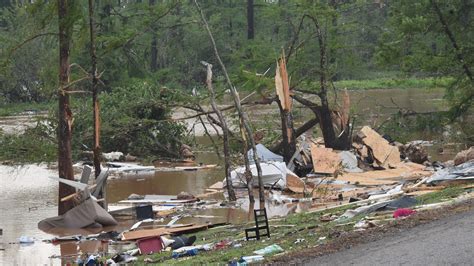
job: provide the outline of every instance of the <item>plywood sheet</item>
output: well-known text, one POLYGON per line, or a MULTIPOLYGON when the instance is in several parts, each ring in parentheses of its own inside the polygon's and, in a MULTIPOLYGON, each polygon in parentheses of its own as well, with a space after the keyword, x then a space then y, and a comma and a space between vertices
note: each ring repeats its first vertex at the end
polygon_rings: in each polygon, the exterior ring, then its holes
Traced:
POLYGON ((364 126, 358 135, 362 138, 362 142, 371 149, 374 158, 379 166, 385 168, 393 167, 400 162, 400 153, 397 147, 390 145, 388 141, 386 140, 375 131, 368 126, 364 126))
POLYGON ((287 184, 287 188, 291 191, 295 193, 304 193, 305 185, 303 180, 302 180, 297 176, 290 174, 288 174, 286 180, 287 184))
POLYGON ((327 148, 313 144, 311 146, 311 154, 313 162, 313 168, 315 173, 334 174, 341 162, 340 156, 330 148, 327 148))
POLYGON ((421 177, 428 176, 432 174, 430 171, 418 170, 411 165, 397 164, 398 167, 395 169, 377 170, 360 173, 345 173, 337 178, 341 181, 347 181, 352 184, 356 184, 364 186, 383 185, 387 185, 397 183, 404 180, 415 180, 421 177))

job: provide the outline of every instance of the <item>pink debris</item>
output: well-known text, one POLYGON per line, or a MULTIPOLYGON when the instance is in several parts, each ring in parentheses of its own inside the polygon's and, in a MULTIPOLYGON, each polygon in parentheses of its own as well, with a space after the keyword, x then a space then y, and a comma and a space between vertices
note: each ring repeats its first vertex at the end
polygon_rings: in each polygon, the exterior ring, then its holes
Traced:
POLYGON ((411 209, 405 208, 400 208, 395 211, 394 210, 393 217, 395 218, 406 217, 416 213, 416 211, 411 209))

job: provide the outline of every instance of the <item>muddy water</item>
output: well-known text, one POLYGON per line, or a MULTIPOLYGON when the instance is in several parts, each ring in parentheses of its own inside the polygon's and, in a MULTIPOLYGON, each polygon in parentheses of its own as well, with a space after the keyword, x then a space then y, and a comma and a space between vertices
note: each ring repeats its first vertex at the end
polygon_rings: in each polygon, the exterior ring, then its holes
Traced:
MULTIPOLYGON (((41 220, 55 215, 57 211, 57 183, 46 177, 57 174, 55 170, 50 170, 44 165, 28 165, 23 167, 0 166, 0 227, 3 231, 4 250, 0 252, 0 265, 55 265, 67 262, 71 260, 51 258, 52 255, 66 255, 95 250, 113 252, 120 248, 95 242, 86 242, 78 246, 72 243, 59 246, 44 243, 39 240, 52 238, 54 235, 47 234, 37 229, 37 223, 41 220), (18 242, 18 238, 23 235, 36 238, 35 243, 30 245, 8 244, 18 242)), ((195 194, 201 193, 212 184, 223 179, 223 168, 216 168, 201 171, 163 172, 155 172, 144 174, 133 174, 125 175, 120 178, 111 180, 108 185, 108 201, 112 203, 124 199, 133 193, 140 194, 154 194, 175 195, 182 191, 186 191, 195 194)), ((359 116, 360 123, 373 125, 379 123, 389 114, 394 112, 399 107, 410 109, 420 112, 441 110, 445 109, 442 90, 376 90, 351 92, 351 98, 353 105, 358 106, 354 110, 359 116)), ((217 216, 218 220, 211 221, 241 222, 249 218, 247 211, 248 202, 241 201, 241 209, 230 210, 224 208, 201 211, 198 214, 217 216)), ((251 108, 252 119, 264 121, 266 115, 278 112, 276 107, 272 105, 267 107, 251 108)), ((206 164, 214 164, 220 160, 213 154, 208 152, 197 153, 197 161, 206 164)), ((269 210, 273 215, 285 214, 289 207, 268 205, 269 210)), ((8 125, 21 126, 11 119, 0 119, 0 128, 8 128, 8 125)), ((460 147, 452 147, 444 156, 449 160, 460 147)), ((301 109, 297 117, 302 120, 306 116, 311 114, 301 109)), ((437 153, 437 147, 430 148, 432 155, 437 153)), ((430 139, 425 136, 420 135, 420 139, 430 139)), ((203 218, 202 222, 209 221, 209 218, 203 218)), ((209 143, 198 140, 204 144, 209 143)))
POLYGON ((37 229, 37 222, 47 217, 54 216, 57 212, 56 202, 57 200, 57 183, 46 177, 52 175, 56 173, 46 169, 45 165, 31 165, 20 168, 5 166, 0 166, 0 226, 3 230, 4 251, 0 251, 0 265, 27 265, 50 264, 54 262, 47 257, 55 254, 59 254, 59 248, 39 241, 31 245, 7 244, 11 242, 18 242, 18 238, 23 235, 32 237, 38 239, 50 238, 50 236, 37 229))

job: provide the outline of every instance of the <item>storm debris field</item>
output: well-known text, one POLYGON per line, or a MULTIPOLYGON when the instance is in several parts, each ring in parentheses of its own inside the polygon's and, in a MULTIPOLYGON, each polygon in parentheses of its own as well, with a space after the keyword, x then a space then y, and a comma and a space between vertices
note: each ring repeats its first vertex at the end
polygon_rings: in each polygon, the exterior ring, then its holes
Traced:
MULTIPOLYGON (((74 201, 76 206, 64 215, 43 220, 39 224, 39 228, 49 233, 61 232, 59 236, 44 240, 52 245, 73 245, 78 247, 78 251, 52 256, 66 263, 105 262, 109 264, 138 261, 149 263, 162 262, 168 264, 189 260, 195 263, 219 262, 248 263, 276 259, 283 254, 290 254, 299 250, 326 245, 346 232, 360 232, 386 226, 399 219, 405 219, 420 212, 435 209, 470 200, 473 196, 474 162, 469 149, 459 153, 454 161, 443 163, 425 161, 421 164, 410 162, 407 155, 400 155, 406 146, 418 145, 418 150, 424 150, 422 145, 415 143, 406 144, 390 143, 370 128, 365 126, 357 135, 350 151, 341 151, 325 148, 321 139, 313 140, 305 135, 298 139, 297 151, 290 164, 285 164, 282 157, 273 153, 261 144, 257 145, 257 154, 262 166, 262 176, 265 189, 265 208, 268 213, 268 226, 270 237, 261 237, 256 240, 246 240, 245 230, 255 225, 245 190, 246 182, 241 167, 233 170, 230 176, 238 197, 236 202, 227 202, 226 180, 212 185, 199 195, 182 192, 176 195, 131 194, 126 198, 107 205, 107 212, 102 207, 105 201, 95 196, 105 187, 110 174, 112 180, 124 178, 132 172, 155 172, 208 171, 219 166, 211 164, 207 165, 186 162, 185 166, 174 163, 161 167, 142 166, 138 164, 111 162, 98 179, 88 178, 93 171, 89 166, 76 165, 82 172, 77 181, 60 180, 76 188, 78 192, 62 199, 74 201), (248 218, 236 223, 208 213, 220 209, 235 209, 246 213, 248 218), (69 232, 79 232, 67 235, 57 228, 69 228, 69 232), (94 234, 85 234, 81 231, 89 227, 94 234), (283 213, 272 212, 273 208, 283 208, 283 213), (114 248, 112 253, 104 245, 114 248), (93 245, 92 249, 82 248, 93 245)), ((252 174, 256 176, 255 166, 251 166, 252 174)), ((253 156, 249 151, 248 158, 253 156)))

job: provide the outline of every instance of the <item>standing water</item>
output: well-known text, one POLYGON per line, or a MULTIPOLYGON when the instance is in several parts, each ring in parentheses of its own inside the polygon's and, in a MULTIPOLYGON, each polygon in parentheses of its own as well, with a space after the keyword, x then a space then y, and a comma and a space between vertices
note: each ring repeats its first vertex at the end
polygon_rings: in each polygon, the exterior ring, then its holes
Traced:
MULTIPOLYGON (((0 227, 3 231, 4 250, 0 250, 0 265, 58 265, 68 261, 57 259, 58 256, 73 255, 79 252, 98 251, 113 253, 116 248, 92 241, 85 242, 78 246, 74 244, 60 245, 52 245, 41 241, 45 239, 52 239, 54 235, 44 233, 37 228, 37 224, 40 220, 57 215, 58 184, 47 176, 57 176, 57 170, 48 168, 44 163, 39 165, 12 166, 4 165, 0 166, 0 227), (35 243, 23 244, 18 244, 20 236, 32 237, 35 243)), ((218 181, 222 181, 224 176, 222 167, 199 171, 165 172, 153 172, 145 174, 128 174, 109 181, 107 192, 108 202, 113 203, 126 198, 133 193, 142 195, 147 194, 175 195, 183 191, 196 195, 204 192, 206 188, 218 181)), ((352 104, 356 113, 361 117, 358 123, 372 125, 380 121, 401 107, 421 112, 444 110, 442 98, 443 90, 406 89, 400 90, 391 90, 350 91, 352 104)), ((248 213, 243 209, 248 208, 248 203, 243 202, 242 209, 219 209, 207 210, 199 214, 222 217, 219 221, 237 223, 248 219, 248 213)), ((277 112, 277 108, 272 105, 258 108, 249 108, 253 118, 257 121, 266 113, 277 112)), ((212 164, 219 163, 217 156, 208 152, 198 154, 197 161, 206 164, 212 164)), ((21 126, 13 119, 9 118, 0 120, 0 127, 8 128, 21 126)), ((281 207, 269 206, 270 212, 276 215, 284 215, 288 207, 281 207)), ((63 231, 57 234, 64 235, 75 233, 63 231)), ((453 149, 447 158, 451 158, 457 149, 453 149)), ((436 155, 436 149, 431 149, 432 155, 436 155)), ((304 111, 300 117, 309 114, 304 111)), ((420 139, 427 137, 420 134, 420 139)), ((121 224, 123 228, 130 226, 121 224)))

